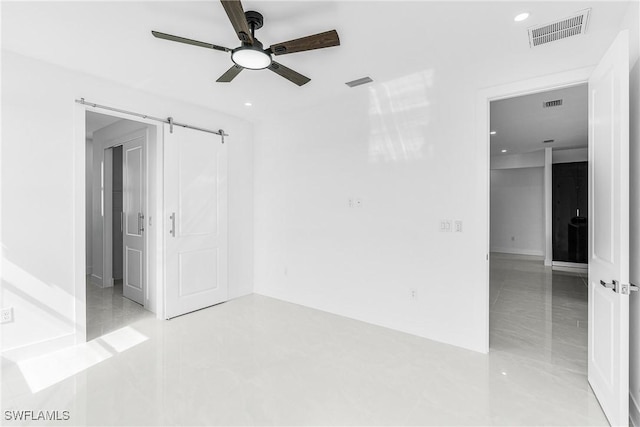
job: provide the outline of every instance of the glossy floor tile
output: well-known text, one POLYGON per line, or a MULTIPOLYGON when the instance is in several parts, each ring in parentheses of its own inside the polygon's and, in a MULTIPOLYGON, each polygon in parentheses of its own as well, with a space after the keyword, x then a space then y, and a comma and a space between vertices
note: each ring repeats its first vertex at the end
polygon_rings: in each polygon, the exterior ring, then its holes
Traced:
POLYGON ((491 302, 490 319, 491 325, 490 346, 492 350, 516 354, 524 358, 551 363, 556 366, 586 377, 587 349, 588 291, 586 274, 564 272, 552 270, 543 266, 543 261, 536 257, 501 254, 492 254, 491 263, 491 302))
POLYGON ((492 351, 485 355, 254 294, 168 321, 147 317, 76 348, 42 356, 36 360, 18 361, 3 358, 2 410, 69 410, 70 420, 56 422, 60 425, 520 425, 608 425, 586 381, 584 366, 584 298, 578 277, 552 273, 528 259, 510 259, 497 255, 492 261, 492 351), (55 369, 65 363, 74 369, 55 369))
POLYGON ((123 297, 123 287, 122 280, 117 281, 112 287, 101 288, 91 283, 87 279, 87 293, 86 291, 87 305, 86 311, 87 319, 87 340, 91 340, 107 333, 114 331, 138 320, 148 317, 154 317, 153 313, 145 310, 143 306, 123 297))

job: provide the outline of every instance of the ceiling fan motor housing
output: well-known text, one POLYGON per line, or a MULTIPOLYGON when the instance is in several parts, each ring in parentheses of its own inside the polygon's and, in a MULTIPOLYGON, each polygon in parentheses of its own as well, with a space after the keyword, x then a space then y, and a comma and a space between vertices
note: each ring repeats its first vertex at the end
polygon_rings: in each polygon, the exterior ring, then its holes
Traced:
POLYGON ((246 10, 245 15, 247 22, 252 29, 255 30, 260 29, 263 25, 264 19, 262 14, 258 12, 254 11, 247 11, 246 10))

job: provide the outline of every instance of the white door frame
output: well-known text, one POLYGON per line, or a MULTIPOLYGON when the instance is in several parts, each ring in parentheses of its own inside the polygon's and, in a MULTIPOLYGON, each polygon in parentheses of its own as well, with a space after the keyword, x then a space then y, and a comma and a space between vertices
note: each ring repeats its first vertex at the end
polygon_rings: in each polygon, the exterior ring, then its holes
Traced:
POLYGON ((478 253, 486 258, 484 276, 485 300, 482 309, 484 322, 485 340, 481 352, 489 353, 490 322, 489 324, 490 292, 489 256, 490 252, 490 119, 490 102, 498 100, 574 86, 587 83, 594 67, 583 68, 493 87, 481 90, 477 95, 476 120, 477 149, 478 157, 483 160, 479 161, 479 169, 476 192, 478 199, 478 205, 485 208, 480 210, 482 216, 478 222, 485 225, 486 232, 479 244, 478 253))
MULTIPOLYGON (((74 265, 75 313, 75 343, 86 343, 86 193, 85 189, 86 159, 86 112, 93 112, 121 118, 154 127, 155 135, 148 134, 147 143, 147 191, 151 180, 155 183, 157 194, 163 195, 162 183, 163 165, 163 130, 162 123, 119 112, 104 112, 89 105, 74 103, 74 167, 73 171, 74 181, 74 219, 73 224, 74 236, 73 241, 74 265), (153 165, 154 174, 150 172, 149 165, 153 165)), ((161 274, 155 274, 154 290, 156 298, 156 318, 160 319, 164 317, 163 302, 164 288, 162 271, 164 270, 161 248, 164 243, 164 236, 162 232, 163 202, 161 197, 156 201, 154 210, 149 209, 149 192, 146 198, 148 216, 152 216, 157 223, 145 236, 147 264, 147 271, 152 269, 161 274), (150 233, 154 233, 157 240, 155 245, 149 245, 150 233)))

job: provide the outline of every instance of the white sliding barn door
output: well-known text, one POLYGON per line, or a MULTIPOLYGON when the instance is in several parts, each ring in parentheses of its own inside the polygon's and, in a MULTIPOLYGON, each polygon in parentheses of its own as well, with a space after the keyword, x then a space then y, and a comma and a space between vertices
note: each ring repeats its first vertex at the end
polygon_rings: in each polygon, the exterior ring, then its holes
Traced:
POLYGON ((589 80, 589 303, 588 380, 610 423, 615 426, 628 424, 629 380, 629 139, 629 85, 628 32, 622 32, 604 56, 589 80))
POLYGON ((171 318, 225 301, 227 297, 227 149, 218 135, 175 126, 172 134, 165 126, 165 184, 166 278, 165 318, 171 318))
POLYGON ((145 243, 144 239, 145 219, 145 158, 146 129, 137 133, 133 138, 123 143, 122 159, 123 183, 123 286, 123 296, 144 306, 145 256, 145 243))

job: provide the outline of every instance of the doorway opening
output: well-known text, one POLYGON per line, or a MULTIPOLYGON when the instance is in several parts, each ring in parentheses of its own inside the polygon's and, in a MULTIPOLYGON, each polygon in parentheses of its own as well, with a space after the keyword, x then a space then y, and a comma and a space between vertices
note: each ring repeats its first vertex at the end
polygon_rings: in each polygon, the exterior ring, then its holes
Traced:
POLYGON ((546 91, 490 101, 490 269, 489 273, 490 293, 490 350, 504 351, 539 361, 548 361, 550 357, 571 362, 560 367, 587 374, 588 276, 587 262, 588 186, 587 178, 588 144, 588 92, 586 83, 546 91))
POLYGON ((147 162, 147 146, 153 132, 149 125, 118 117, 87 111, 85 118, 86 137, 85 164, 86 190, 86 258, 87 262, 86 301, 86 339, 90 340, 128 325, 140 319, 153 315, 155 305, 149 288, 147 238, 145 231, 148 222, 145 217, 149 208, 147 162))
MULTIPOLYGON (((620 32, 595 68, 578 69, 486 89, 479 92, 477 99, 479 151, 484 157, 483 182, 478 184, 478 192, 486 207, 481 218, 487 226, 482 245, 486 251, 485 288, 486 302, 484 351, 496 347, 496 339, 490 337, 498 316, 492 308, 490 270, 494 266, 489 262, 490 244, 490 114, 490 102, 512 97, 571 87, 588 82, 589 181, 588 284, 588 340, 586 370, 588 383, 611 424, 626 424, 629 416, 629 239, 629 41, 629 35, 627 30, 620 32)), ((575 345, 560 325, 556 331, 556 320, 567 321, 566 313, 559 307, 557 311, 549 310, 542 325, 549 340, 542 351, 546 353, 545 364, 550 362, 564 370, 575 366, 580 360, 572 361, 558 351, 575 345), (568 341, 554 343, 553 339, 564 335, 568 341)), ((545 164, 551 163, 552 152, 545 149, 545 164)), ((528 335, 539 334, 540 327, 532 327, 528 335)), ((514 338, 523 336, 522 331, 508 332, 514 338)), ((544 207, 548 218, 552 207, 549 203, 544 207)), ((553 292, 545 292, 544 299, 553 298, 553 292)), ((547 168, 546 179, 552 174, 547 168)))
POLYGON ((123 146, 119 145, 108 149, 112 151, 112 186, 111 193, 112 217, 111 215, 112 225, 112 275, 115 286, 122 287, 123 281, 123 268, 124 222, 123 199, 123 146))

